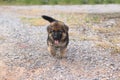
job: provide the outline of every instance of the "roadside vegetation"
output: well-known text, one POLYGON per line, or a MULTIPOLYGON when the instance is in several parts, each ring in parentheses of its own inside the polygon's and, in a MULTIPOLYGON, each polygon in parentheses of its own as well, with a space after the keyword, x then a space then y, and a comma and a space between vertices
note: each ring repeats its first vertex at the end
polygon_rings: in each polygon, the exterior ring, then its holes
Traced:
POLYGON ((0 4, 3 5, 58 5, 56 4, 65 5, 79 4, 114 4, 112 3, 117 4, 119 4, 120 2, 120 0, 0 0, 0 4))

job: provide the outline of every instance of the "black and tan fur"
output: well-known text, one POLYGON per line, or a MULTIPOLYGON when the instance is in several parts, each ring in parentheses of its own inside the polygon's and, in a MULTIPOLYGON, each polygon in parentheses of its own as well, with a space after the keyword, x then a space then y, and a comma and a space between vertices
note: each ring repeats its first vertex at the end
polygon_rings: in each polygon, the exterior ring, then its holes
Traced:
POLYGON ((57 49, 61 50, 60 51, 60 56, 61 58, 65 56, 64 55, 66 51, 67 46, 69 42, 69 38, 68 31, 69 29, 67 25, 66 25, 62 22, 54 19, 48 16, 43 15, 42 18, 43 18, 48 21, 50 22, 50 24, 47 28, 48 35, 47 42, 49 52, 53 55, 51 56, 55 56, 56 54, 57 49))

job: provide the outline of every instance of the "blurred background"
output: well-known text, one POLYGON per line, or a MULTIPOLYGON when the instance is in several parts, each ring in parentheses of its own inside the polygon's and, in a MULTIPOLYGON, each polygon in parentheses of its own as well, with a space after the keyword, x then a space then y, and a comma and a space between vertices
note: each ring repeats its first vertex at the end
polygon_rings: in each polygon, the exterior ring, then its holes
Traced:
POLYGON ((3 5, 14 5, 12 4, 17 5, 58 5, 56 4, 61 5, 68 5, 77 4, 75 5, 80 4, 119 4, 120 2, 120 0, 0 0, 0 4, 3 5))

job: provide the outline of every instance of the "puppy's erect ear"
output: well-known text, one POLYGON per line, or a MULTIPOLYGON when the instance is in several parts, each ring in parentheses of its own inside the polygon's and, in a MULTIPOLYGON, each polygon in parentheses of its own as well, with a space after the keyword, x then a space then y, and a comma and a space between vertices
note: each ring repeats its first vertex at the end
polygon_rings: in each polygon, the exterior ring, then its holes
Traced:
POLYGON ((58 20, 56 20, 51 17, 44 15, 42 15, 42 18, 50 22, 50 23, 56 21, 58 20))
POLYGON ((69 31, 69 27, 66 25, 64 25, 64 29, 66 33, 67 32, 69 31))

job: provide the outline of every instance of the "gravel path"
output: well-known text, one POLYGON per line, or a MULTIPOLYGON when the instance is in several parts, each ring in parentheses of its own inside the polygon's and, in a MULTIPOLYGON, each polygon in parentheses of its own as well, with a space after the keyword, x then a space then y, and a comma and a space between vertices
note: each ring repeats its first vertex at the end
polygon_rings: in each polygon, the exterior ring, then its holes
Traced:
MULTIPOLYGON (((69 12, 71 8, 74 9, 73 12, 79 12, 84 13, 84 11, 89 13, 90 11, 90 14, 92 9, 94 13, 98 13, 98 8, 102 7, 100 5, 98 6, 90 7, 86 6, 74 6, 70 8, 70 6, 64 7, 64 8, 60 6, 48 6, 36 6, 1 6, 0 9, 0 80, 120 80, 120 54, 111 55, 109 50, 105 50, 100 48, 96 48, 95 45, 94 41, 81 41, 74 37, 74 36, 70 35, 70 41, 67 52, 66 58, 61 59, 55 58, 53 58, 49 53, 48 54, 46 41, 47 37, 46 26, 33 26, 29 24, 21 22, 21 16, 32 17, 36 17, 40 16, 45 13, 46 14, 53 15, 56 13, 47 13, 50 11, 49 8, 54 10, 53 11, 58 9, 61 11, 69 12), (34 14, 29 14, 33 9, 37 9, 37 11, 35 10, 34 14), (23 10, 23 12, 20 11, 23 10)), ((113 8, 114 12, 120 13, 120 5, 107 5, 109 6, 104 5, 102 9, 105 8, 105 10, 99 12, 100 13, 109 13, 113 10, 108 10, 113 8), (114 6, 114 8, 110 7, 114 6)), ((82 29, 81 27, 72 27, 70 28, 70 32, 72 32, 81 33, 82 29)), ((87 33, 85 34, 94 34, 91 30, 87 29, 87 33)))

